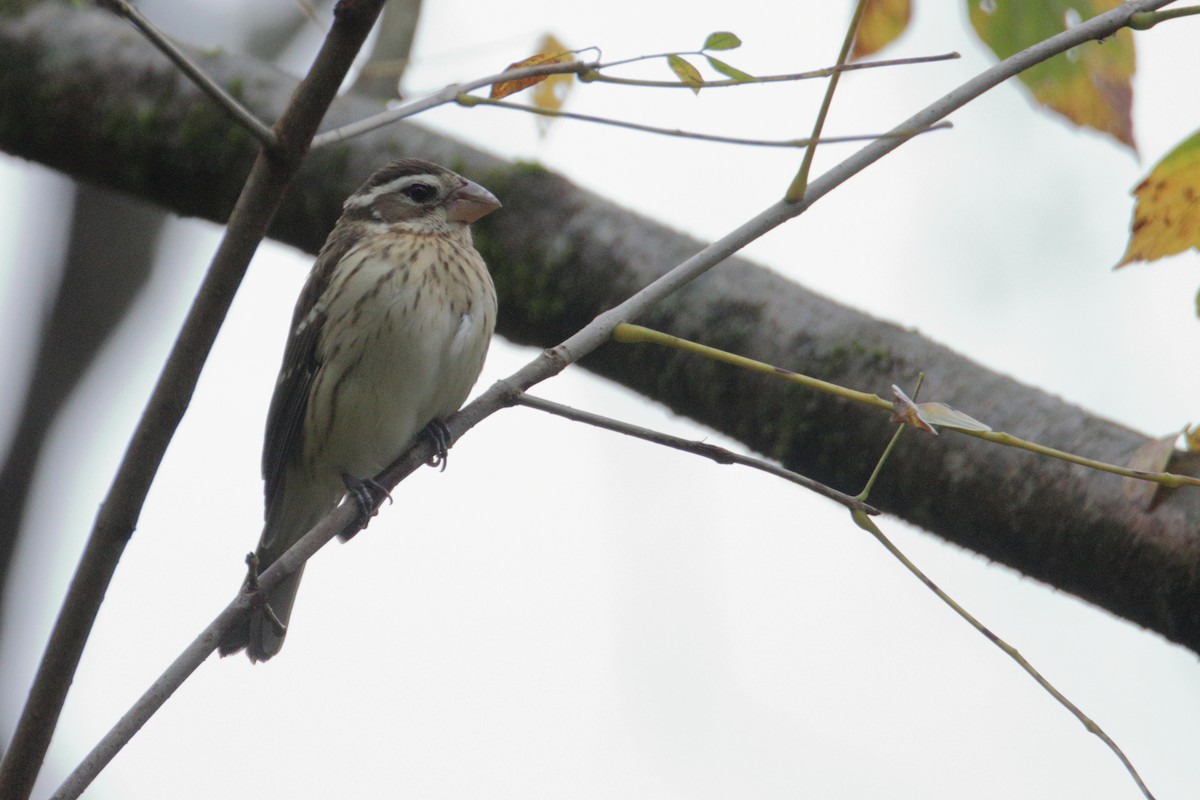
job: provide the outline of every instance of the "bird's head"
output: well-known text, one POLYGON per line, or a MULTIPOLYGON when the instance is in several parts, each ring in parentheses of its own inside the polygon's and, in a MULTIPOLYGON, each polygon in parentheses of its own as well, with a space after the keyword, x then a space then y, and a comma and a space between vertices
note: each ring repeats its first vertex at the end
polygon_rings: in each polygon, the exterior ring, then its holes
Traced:
POLYGON ((421 159, 403 159, 385 166, 373 174, 344 204, 344 216, 355 220, 411 227, 417 231, 433 232, 448 226, 464 226, 501 207, 496 197, 486 189, 448 169, 421 159))

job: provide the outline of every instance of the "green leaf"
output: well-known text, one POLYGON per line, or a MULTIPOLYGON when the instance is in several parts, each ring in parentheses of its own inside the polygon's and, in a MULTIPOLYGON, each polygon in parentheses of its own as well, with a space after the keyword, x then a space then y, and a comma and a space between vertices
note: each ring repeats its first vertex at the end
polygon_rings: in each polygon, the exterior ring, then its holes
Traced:
POLYGON ((725 31, 719 31, 709 35, 706 40, 702 50, 726 50, 735 49, 742 44, 741 39, 731 32, 725 31))
POLYGON ((698 70, 689 62, 681 56, 674 54, 668 55, 668 63, 670 67, 676 75, 682 82, 691 87, 694 92, 698 94, 700 89, 704 82, 702 77, 698 70))
POLYGON ((714 70, 738 82, 751 82, 755 80, 755 77, 711 56, 706 56, 709 64, 714 70))

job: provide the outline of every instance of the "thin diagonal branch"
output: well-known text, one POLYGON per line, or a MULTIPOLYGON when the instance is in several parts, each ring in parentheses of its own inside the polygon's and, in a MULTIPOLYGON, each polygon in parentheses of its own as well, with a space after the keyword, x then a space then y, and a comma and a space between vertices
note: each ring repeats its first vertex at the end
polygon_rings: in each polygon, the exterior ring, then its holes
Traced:
MULTIPOLYGON (((788 189, 785 196, 789 201, 796 202, 803 199, 816 149, 816 144, 806 149, 797 174, 788 189)), ((836 70, 831 75, 813 126, 811 137, 814 141, 819 139, 829 112, 835 92, 841 76, 841 70, 836 70)), ((857 0, 851 21, 849 25, 836 64, 840 67, 848 62, 850 51, 857 34, 858 27, 866 6, 866 0, 857 0)))
POLYGON ((1049 695, 1081 723, 1087 731, 1101 740, 1119 760, 1147 800, 1156 800, 1133 763, 1115 741, 1094 721, 1051 683, 1013 646, 997 635, 944 591, 913 562, 887 537, 873 520, 858 511, 852 515, 857 526, 866 531, 946 606, 1015 662, 1024 671, 1049 695))
POLYGON ((137 522, 144 501, 166 449, 188 405, 201 370, 253 254, 265 234, 321 120, 380 11, 384 0, 342 0, 335 11, 335 22, 308 75, 297 88, 274 130, 285 155, 260 153, 237 204, 224 237, 154 389, 100 511, 55 624, 11 744, 0 764, 0 783, 6 800, 27 800, 33 788, 84 647, 113 573, 137 522))
MULTIPOLYGON (((725 136, 678 129, 665 128, 610 118, 538 107, 479 97, 463 93, 457 97, 457 102, 464 107, 485 106, 520 111, 550 118, 559 118, 577 120, 642 132, 718 143, 768 147, 791 148, 807 147, 814 144, 838 144, 868 141, 887 136, 896 136, 896 133, 865 134, 824 137, 819 140, 810 139, 768 140, 725 136)), ((953 127, 948 121, 924 130, 903 135, 907 136, 953 127)))
POLYGON ((160 30, 133 5, 125 0, 94 0, 98 5, 109 10, 127 20, 135 27, 161 52, 166 56, 199 88, 257 139, 264 148, 271 150, 279 145, 275 132, 261 121, 241 103, 215 81, 185 52, 160 30))

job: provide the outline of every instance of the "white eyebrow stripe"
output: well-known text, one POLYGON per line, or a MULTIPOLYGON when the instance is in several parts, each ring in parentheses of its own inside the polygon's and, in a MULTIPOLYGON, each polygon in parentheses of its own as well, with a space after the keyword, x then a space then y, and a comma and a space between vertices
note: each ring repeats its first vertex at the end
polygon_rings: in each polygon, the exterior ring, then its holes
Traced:
POLYGON ((406 175, 375 187, 365 193, 355 194, 348 198, 344 204, 344 208, 358 208, 370 205, 380 196, 398 191, 405 186, 422 180, 432 183, 437 183, 428 175, 406 175))

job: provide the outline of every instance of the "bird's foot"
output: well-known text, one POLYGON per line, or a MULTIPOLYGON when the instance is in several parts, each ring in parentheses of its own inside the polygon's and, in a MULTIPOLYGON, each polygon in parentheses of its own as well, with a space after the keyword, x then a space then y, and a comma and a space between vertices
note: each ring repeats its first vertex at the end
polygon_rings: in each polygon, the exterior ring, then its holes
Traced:
POLYGON ((354 532, 341 537, 343 541, 347 540, 358 531, 366 528, 371 518, 377 514, 378 510, 384 499, 389 502, 393 502, 391 495, 384 486, 371 478, 362 479, 343 473, 341 477, 348 494, 356 505, 359 513, 357 527, 354 532))
POLYGON ((435 452, 428 462, 429 466, 439 468, 439 471, 444 471, 448 462, 448 452, 451 442, 451 433, 443 421, 439 419, 434 419, 422 430, 421 435, 431 439, 435 448, 435 452))
POLYGON ((260 573, 260 562, 257 553, 252 551, 248 553, 245 558, 245 562, 247 566, 247 574, 244 585, 243 591, 248 593, 257 591, 258 587, 258 577, 260 573))
MULTIPOLYGON (((252 624, 249 617, 243 617, 218 643, 217 649, 221 658, 246 649, 250 641, 252 624)), ((242 589, 243 594, 251 594, 260 591, 259 577, 263 566, 257 552, 251 552, 246 555, 247 574, 242 589)), ((262 605, 259 609, 277 637, 282 638, 286 633, 286 625, 280 620, 264 594, 262 605)), ((259 660, 252 653, 251 661, 259 660)))

